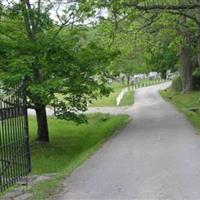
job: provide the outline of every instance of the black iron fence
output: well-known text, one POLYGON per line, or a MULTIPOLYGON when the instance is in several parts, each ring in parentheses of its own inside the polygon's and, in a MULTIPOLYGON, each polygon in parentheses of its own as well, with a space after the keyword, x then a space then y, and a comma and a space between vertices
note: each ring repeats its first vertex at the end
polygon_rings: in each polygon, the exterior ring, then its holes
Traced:
POLYGON ((31 169, 30 156, 29 146, 28 123, 27 112, 26 99, 23 87, 18 87, 17 90, 12 90, 12 93, 4 93, 0 98, 0 192, 2 192, 12 185, 19 181, 23 178, 27 176, 31 169))

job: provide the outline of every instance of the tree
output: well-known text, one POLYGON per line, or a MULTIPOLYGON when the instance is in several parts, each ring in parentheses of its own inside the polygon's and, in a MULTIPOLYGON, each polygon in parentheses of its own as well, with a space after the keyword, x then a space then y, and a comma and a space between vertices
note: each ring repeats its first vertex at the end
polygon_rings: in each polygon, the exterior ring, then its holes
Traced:
POLYGON ((187 92, 193 89, 192 82, 192 73, 196 65, 200 66, 200 33, 200 13, 199 15, 200 7, 200 0, 183 1, 178 3, 172 0, 163 4, 162 1, 155 2, 146 1, 140 5, 139 1, 131 5, 132 6, 141 11, 148 11, 146 12, 152 11, 162 13, 166 13, 173 16, 178 16, 177 25, 179 27, 177 31, 182 38, 180 46, 180 60, 181 66, 180 71, 183 89, 183 92, 187 92), (197 49, 194 56, 193 48, 197 49), (196 44, 193 42, 196 41, 196 44))
POLYGON ((196 59, 197 57, 198 62, 198 66, 200 66, 199 60, 200 50, 199 43, 200 45, 200 36, 199 32, 200 28, 199 17, 200 4, 199 0, 181 1, 177 1, 171 0, 164 2, 162 0, 154 1, 147 0, 143 1, 120 1, 109 1, 97 3, 97 7, 107 7, 108 10, 113 13, 112 16, 114 22, 113 23, 117 24, 116 27, 119 28, 119 24, 122 20, 129 21, 129 24, 135 21, 141 22, 137 17, 142 15, 147 16, 143 27, 146 32, 147 25, 150 28, 154 22, 160 19, 163 14, 166 14, 172 18, 174 18, 174 21, 178 23, 176 25, 180 29, 177 31, 177 35, 181 33, 182 39, 181 38, 180 48, 181 72, 181 78, 183 83, 183 92, 191 91, 192 87, 192 72, 196 63, 196 59), (185 23, 180 22, 182 17, 186 19, 185 23), (186 35, 190 35, 189 38, 193 38, 191 42, 186 35), (194 54, 193 48, 197 49, 194 54), (193 41, 197 41, 195 45, 193 41), (151 23, 146 23, 147 20, 151 23), (193 29, 193 31, 190 30, 193 29))
POLYGON ((55 102, 60 117, 67 119, 75 119, 79 120, 84 119, 80 112, 87 110, 87 102, 97 98, 100 95, 108 94, 110 90, 107 86, 107 81, 108 71, 106 66, 109 66, 111 58, 116 54, 98 44, 97 38, 89 38, 89 33, 91 28, 85 25, 75 24, 76 17, 75 10, 78 8, 70 5, 65 9, 64 13, 61 17, 56 9, 58 22, 54 21, 50 16, 51 9, 55 6, 61 6, 59 5, 47 4, 39 0, 34 5, 28 0, 22 0, 18 3, 13 2, 11 6, 2 6, 0 24, 0 77, 5 89, 14 85, 24 77, 25 77, 27 85, 28 107, 36 110, 38 128, 37 133, 37 140, 44 142, 49 142, 49 136, 46 110, 46 106, 55 102), (56 95, 58 92, 64 96, 63 100, 58 99, 56 95))

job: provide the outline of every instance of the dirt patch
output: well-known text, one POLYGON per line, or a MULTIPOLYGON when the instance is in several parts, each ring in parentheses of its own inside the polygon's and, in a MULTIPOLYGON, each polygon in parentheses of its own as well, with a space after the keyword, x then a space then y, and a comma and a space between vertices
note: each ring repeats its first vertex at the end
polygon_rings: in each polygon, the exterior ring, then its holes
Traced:
POLYGON ((54 174, 49 174, 47 175, 42 175, 38 176, 36 175, 25 178, 17 184, 16 188, 15 188, 6 194, 2 199, 3 200, 26 200, 30 199, 32 195, 29 191, 33 186, 41 182, 50 180, 51 179, 56 175, 54 174))

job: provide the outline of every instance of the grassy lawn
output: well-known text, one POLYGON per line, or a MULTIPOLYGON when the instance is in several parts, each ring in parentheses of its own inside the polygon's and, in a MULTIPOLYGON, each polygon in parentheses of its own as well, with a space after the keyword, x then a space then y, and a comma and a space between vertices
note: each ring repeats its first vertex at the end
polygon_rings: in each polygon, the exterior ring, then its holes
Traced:
POLYGON ((154 80, 144 79, 143 81, 142 79, 140 83, 145 84, 151 84, 149 85, 154 84, 156 83, 154 82, 160 80, 158 79, 154 80))
POLYGON ((171 102, 182 112, 186 115, 189 120, 197 129, 199 134, 200 134, 200 109, 195 110, 197 109, 195 108, 200 108, 200 99, 199 101, 200 96, 200 92, 192 92, 185 94, 177 94, 174 90, 170 89, 165 90, 161 91, 160 92, 160 93, 162 97, 170 102, 171 102), (193 110, 194 108, 194 112, 193 110))
POLYGON ((134 102, 134 95, 133 91, 130 91, 126 93, 120 103, 120 106, 129 106, 133 104, 134 102))
MULTIPOLYGON (((113 90, 108 97, 98 97, 100 98, 94 101, 93 102, 93 103, 88 106, 93 107, 115 107, 116 105, 116 99, 118 95, 119 95, 122 90, 123 89, 127 87, 127 85, 124 85, 120 83, 113 83, 111 87, 113 90)), ((120 106, 128 106, 133 104, 134 102, 133 94, 130 93, 132 92, 128 92, 125 96, 120 104, 120 106)), ((139 81, 139 85, 141 84, 145 84, 149 83, 150 85, 155 83, 155 80, 151 80, 145 79, 140 82, 139 81)), ((63 99, 63 96, 59 94, 57 94, 57 97, 61 99, 63 99)))
POLYGON ((112 107, 116 106, 116 99, 119 94, 123 88, 127 87, 127 86, 120 83, 115 83, 111 86, 113 90, 113 91, 108 97, 104 97, 100 98, 92 103, 90 106, 91 107, 112 107))
POLYGON ((36 144, 34 141, 35 138, 36 122, 34 117, 31 117, 29 122, 30 128, 31 149, 32 159, 32 174, 41 174, 56 173, 55 177, 52 180, 43 182, 34 187, 31 191, 34 195, 32 199, 36 200, 40 200, 49 199, 52 194, 54 194, 55 190, 60 184, 63 180, 70 172, 84 161, 91 155, 117 130, 123 127, 126 123, 128 119, 128 115, 122 115, 114 116, 99 114, 93 114, 89 115, 89 119, 88 124, 77 125, 73 122, 66 121, 53 118, 48 118, 51 143, 50 144, 42 145, 36 144))

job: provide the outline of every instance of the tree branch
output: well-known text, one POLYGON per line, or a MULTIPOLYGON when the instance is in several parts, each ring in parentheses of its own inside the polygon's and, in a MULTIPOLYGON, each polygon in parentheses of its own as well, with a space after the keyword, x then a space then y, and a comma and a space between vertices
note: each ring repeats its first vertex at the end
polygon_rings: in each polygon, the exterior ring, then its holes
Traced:
POLYGON ((21 0, 22 8, 22 9, 24 20, 25 25, 28 36, 29 39, 34 40, 35 38, 33 31, 31 27, 31 23, 29 18, 29 14, 26 7, 27 0, 21 0))
POLYGON ((186 17, 192 20, 197 24, 200 25, 200 21, 195 17, 188 14, 184 12, 181 12, 169 10, 165 12, 167 13, 175 15, 178 15, 186 17))
POLYGON ((137 3, 124 3, 123 6, 126 7, 134 7, 139 10, 190 10, 198 8, 200 8, 200 4, 190 4, 174 5, 155 5, 157 4, 153 5, 140 5, 137 3))

